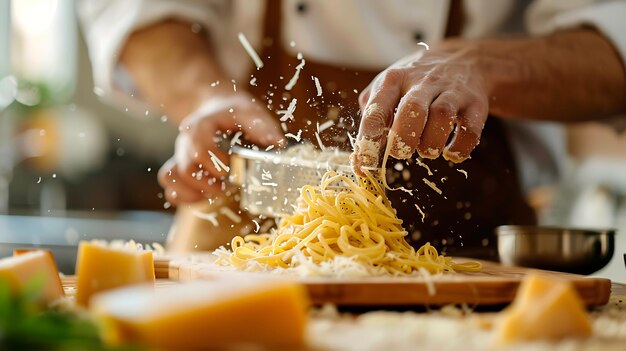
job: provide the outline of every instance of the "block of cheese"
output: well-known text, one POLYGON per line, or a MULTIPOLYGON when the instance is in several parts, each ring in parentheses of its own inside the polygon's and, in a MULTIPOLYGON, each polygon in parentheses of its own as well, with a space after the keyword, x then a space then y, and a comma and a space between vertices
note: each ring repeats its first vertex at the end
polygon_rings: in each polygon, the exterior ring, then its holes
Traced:
POLYGON ((46 304, 64 296, 64 293, 58 270, 50 252, 38 250, 0 259, 0 280, 6 281, 9 285, 14 293, 18 293, 33 280, 41 279, 42 289, 42 294, 39 301, 43 304, 46 304))
POLYGON ((76 301, 83 306, 88 306, 91 296, 99 292, 128 285, 151 282, 155 280, 154 268, 152 251, 142 249, 133 244, 112 246, 100 241, 92 241, 90 242, 81 242, 79 245, 76 265, 77 285, 76 301))
POLYGON ((519 288, 513 304, 503 313, 496 329, 496 342, 501 345, 522 341, 535 340, 557 340, 565 338, 581 338, 590 336, 592 332, 592 326, 584 305, 573 286, 567 281, 545 276, 532 275, 525 278, 519 288))
POLYGON ((40 251, 47 253, 51 258, 54 262, 54 258, 51 251, 47 249, 27 248, 18 248, 13 250, 13 255, 16 256, 24 254, 31 252, 40 251))
POLYGON ((182 350, 219 349, 226 345, 251 344, 285 348, 303 344, 308 304, 307 296, 303 288, 297 284, 279 281, 235 278, 210 280, 155 288, 148 286, 129 287, 97 295, 92 301, 90 308, 102 323, 105 341, 114 345, 137 344, 159 349, 178 349, 182 350))

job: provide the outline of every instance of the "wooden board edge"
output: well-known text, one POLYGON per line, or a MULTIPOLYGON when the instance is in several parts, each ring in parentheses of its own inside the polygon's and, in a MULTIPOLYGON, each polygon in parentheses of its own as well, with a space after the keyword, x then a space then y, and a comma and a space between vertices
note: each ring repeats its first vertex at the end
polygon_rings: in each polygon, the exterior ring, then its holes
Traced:
POLYGON ((612 283, 610 279, 590 277, 581 280, 577 280, 572 282, 582 300, 583 300, 588 307, 593 306, 604 306, 609 302, 612 289, 612 283))
MULTIPOLYGON (((409 282, 385 283, 385 290, 373 297, 363 291, 381 290, 381 288, 373 286, 381 283, 371 282, 340 282, 336 283, 328 282, 321 283, 309 282, 303 284, 307 290, 313 304, 318 305, 330 303, 342 306, 420 306, 429 305, 438 306, 455 303, 465 303, 472 305, 492 306, 508 304, 512 302, 521 281, 514 279, 501 279, 487 282, 481 281, 481 297, 476 296, 477 287, 470 283, 460 284, 454 281, 434 281, 436 291, 441 293, 429 294, 428 287, 425 282, 409 282), (414 285, 407 290, 406 284, 414 285)), ((604 278, 595 278, 579 276, 581 279, 570 280, 586 306, 589 307, 606 305, 609 301, 611 292, 611 280, 604 278)), ((195 265, 186 259, 178 260, 174 259, 169 262, 169 279, 179 281, 189 281, 201 279, 220 279, 233 272, 212 272, 207 276, 207 271, 191 274, 181 274, 181 268, 195 265)))
MULTIPOLYGON (((449 304, 465 303, 471 305, 491 306, 509 304, 514 300, 520 282, 513 280, 503 280, 481 284, 479 296, 476 292, 477 288, 470 283, 459 284, 455 282, 441 282, 435 283, 435 293, 431 295, 426 284, 422 283, 408 283, 386 284, 384 290, 369 283, 347 284, 343 283, 333 284, 304 284, 313 303, 321 305, 325 303, 332 303, 343 306, 404 306, 427 305, 439 306, 449 304), (377 291, 381 292, 374 297, 362 291, 377 291), (407 284, 413 287, 407 288, 407 284)), ((573 284, 586 307, 602 306, 608 303, 611 291, 611 280, 590 278, 590 281, 583 284, 573 284)))

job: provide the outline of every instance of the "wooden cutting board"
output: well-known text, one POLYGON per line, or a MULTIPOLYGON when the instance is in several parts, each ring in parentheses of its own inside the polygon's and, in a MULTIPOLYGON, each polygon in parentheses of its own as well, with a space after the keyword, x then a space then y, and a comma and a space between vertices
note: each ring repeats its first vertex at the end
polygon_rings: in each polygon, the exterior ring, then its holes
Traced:
MULTIPOLYGON (((326 278, 307 278, 288 276, 284 279, 292 279, 305 286, 313 303, 319 305, 330 303, 340 306, 423 306, 467 303, 471 306, 484 305, 500 305, 509 303, 513 300, 518 286, 523 278, 530 273, 549 276, 570 281, 588 306, 604 305, 608 302, 611 291, 611 280, 602 278, 588 278, 583 276, 563 273, 500 265, 492 262, 483 262, 483 272, 445 274, 428 278, 416 277, 326 278)), ((236 276, 277 276, 269 273, 255 273, 234 271, 214 264, 212 255, 192 255, 173 258, 156 258, 155 263, 157 277, 178 281, 187 281, 211 279, 225 279, 236 276)), ((462 258, 455 261, 461 262, 462 258)))

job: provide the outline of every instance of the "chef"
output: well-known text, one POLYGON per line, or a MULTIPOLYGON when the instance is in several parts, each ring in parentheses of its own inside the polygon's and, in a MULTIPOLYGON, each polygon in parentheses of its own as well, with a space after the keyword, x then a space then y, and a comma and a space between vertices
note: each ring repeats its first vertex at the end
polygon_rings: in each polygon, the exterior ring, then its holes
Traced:
POLYGON ((141 103, 162 111, 180 129, 174 155, 158 173, 167 199, 172 205, 209 199, 236 202, 234 195, 224 191, 225 170, 214 165, 215 158, 228 163, 228 154, 220 146, 222 139, 242 132, 243 139, 262 148, 281 145, 294 138, 316 143, 317 125, 332 120, 332 127, 319 134, 322 145, 354 150, 351 163, 358 174, 365 167, 379 167, 386 150, 389 185, 413 190, 388 194, 415 245, 428 241, 451 254, 494 258, 493 228, 500 224, 534 224, 535 216, 522 191, 539 179, 554 179, 564 156, 558 128, 538 126, 527 121, 577 121, 610 118, 626 111, 626 75, 623 62, 626 54, 626 1, 398 0, 349 0, 217 1, 118 0, 114 1, 81 1, 78 6, 90 51, 96 85, 105 98, 124 107, 141 103), (296 104, 292 119, 279 121, 292 102, 296 104), (248 42, 253 50, 245 51, 248 42))

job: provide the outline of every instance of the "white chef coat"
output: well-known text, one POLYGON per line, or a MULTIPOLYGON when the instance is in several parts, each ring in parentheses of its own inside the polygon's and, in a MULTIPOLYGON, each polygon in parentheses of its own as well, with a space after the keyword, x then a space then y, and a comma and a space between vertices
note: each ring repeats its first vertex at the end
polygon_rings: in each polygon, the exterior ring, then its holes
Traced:
MULTIPOLYGON (((282 47, 294 54, 301 52, 304 57, 323 63, 354 68, 382 69, 417 49, 416 43, 421 41, 430 44, 443 40, 450 4, 448 0, 283 0, 282 5, 282 47)), ((126 39, 135 30, 168 18, 176 18, 194 23, 206 29, 218 61, 234 79, 247 81, 247 76, 254 64, 236 37, 241 32, 260 53, 265 0, 81 0, 77 6, 89 48, 97 89, 102 97, 128 108, 138 101, 129 97, 128 90, 133 85, 119 68, 118 57, 126 39)), ((556 0, 517 1, 513 0, 463 0, 465 21, 461 36, 468 38, 477 38, 496 35, 500 33, 528 31, 532 34, 545 34, 556 30, 585 24, 595 27, 611 41, 622 57, 626 59, 626 1, 556 0)), ((517 122, 510 126, 512 144, 516 154, 523 184, 528 188, 547 182, 554 181, 565 155, 564 133, 559 125, 549 123, 529 122, 517 122), (529 154, 526 145, 533 145, 535 155, 529 154), (532 135, 534 140, 529 143, 527 135, 532 135)))

